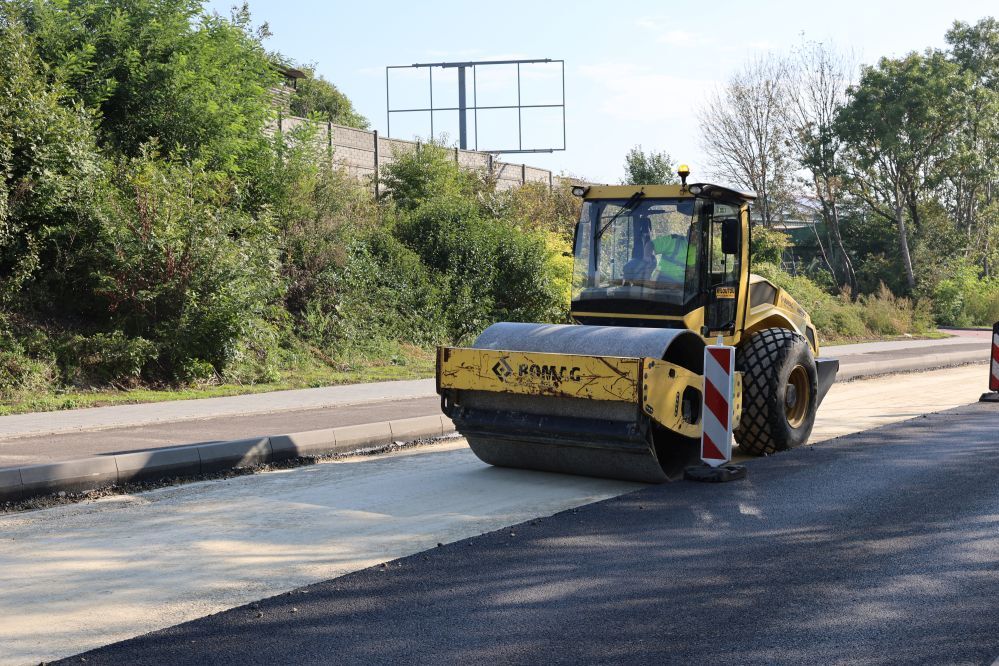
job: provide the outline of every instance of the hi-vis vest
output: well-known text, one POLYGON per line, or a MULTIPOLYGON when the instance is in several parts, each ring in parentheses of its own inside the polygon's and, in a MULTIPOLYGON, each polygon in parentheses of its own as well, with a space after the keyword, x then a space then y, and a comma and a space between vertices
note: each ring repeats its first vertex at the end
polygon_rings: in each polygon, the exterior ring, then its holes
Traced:
POLYGON ((666 235, 652 240, 655 253, 661 256, 658 267, 660 277, 683 284, 685 277, 686 267, 695 265, 696 257, 690 252, 686 240, 674 236, 666 235))

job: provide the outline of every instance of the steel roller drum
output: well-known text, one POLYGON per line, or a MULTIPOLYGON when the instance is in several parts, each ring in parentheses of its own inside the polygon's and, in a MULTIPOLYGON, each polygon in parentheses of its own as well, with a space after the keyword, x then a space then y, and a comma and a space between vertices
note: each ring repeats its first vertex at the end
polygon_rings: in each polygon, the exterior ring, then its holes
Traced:
MULTIPOLYGON (((657 483, 679 476, 694 454, 692 442, 653 425, 636 404, 585 399, 461 390, 457 404, 449 414, 477 457, 492 465, 657 483)), ((659 329, 634 327, 497 323, 485 330, 471 346, 481 349, 663 359, 701 374, 704 344, 699 336, 686 329, 659 329)))

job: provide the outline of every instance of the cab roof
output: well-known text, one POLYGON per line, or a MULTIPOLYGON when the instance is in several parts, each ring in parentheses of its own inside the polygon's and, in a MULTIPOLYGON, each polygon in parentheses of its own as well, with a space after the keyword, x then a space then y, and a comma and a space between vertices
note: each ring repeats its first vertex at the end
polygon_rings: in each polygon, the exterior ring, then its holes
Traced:
POLYGON ((724 202, 741 204, 754 201, 757 197, 755 193, 738 191, 723 186, 707 183, 693 183, 684 188, 680 185, 597 185, 587 187, 583 195, 584 200, 609 199, 628 199, 637 192, 641 192, 650 198, 693 198, 700 187, 699 195, 724 202))

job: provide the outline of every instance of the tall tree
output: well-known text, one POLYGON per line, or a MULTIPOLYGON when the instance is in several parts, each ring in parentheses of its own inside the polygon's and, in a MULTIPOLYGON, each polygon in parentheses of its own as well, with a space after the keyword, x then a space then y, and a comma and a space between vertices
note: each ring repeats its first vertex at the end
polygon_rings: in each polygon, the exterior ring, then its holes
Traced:
POLYGON ((667 152, 658 152, 650 150, 647 154, 643 149, 641 145, 637 145, 627 153, 624 166, 625 174, 621 184, 673 184, 677 182, 677 178, 672 157, 667 152))
POLYGON ((850 60, 828 45, 818 42, 806 42, 794 51, 790 63, 789 81, 793 94, 789 95, 787 119, 789 123, 788 135, 796 158, 807 173, 807 195, 818 202, 818 208, 829 234, 834 254, 829 267, 839 284, 847 284, 855 294, 857 289, 856 276, 852 261, 844 245, 840 226, 840 211, 843 194, 843 177, 844 173, 842 140, 835 130, 836 117, 845 100, 851 74, 854 68, 850 60), (837 272, 836 265, 840 270, 841 279, 837 272))
POLYGON ((260 41, 267 28, 253 29, 247 5, 234 9, 230 20, 207 12, 199 0, 16 0, 24 9, 26 23, 52 82, 66 85, 74 99, 99 112, 99 136, 105 146, 129 156, 138 156, 147 142, 156 138, 164 150, 183 159, 203 159, 213 168, 233 172, 240 171, 267 146, 263 128, 274 113, 268 89, 279 77, 260 41))
POLYGON ((769 55, 751 61, 744 69, 733 76, 724 89, 715 93, 699 113, 702 141, 714 172, 737 186, 755 191, 759 198, 758 210, 766 227, 785 218, 795 206, 790 188, 793 166, 788 147, 786 111, 788 103, 787 64, 775 56, 769 55))
POLYGON ((852 157, 850 184, 853 191, 876 213, 891 221, 897 230, 900 254, 909 290, 916 286, 911 249, 911 232, 919 229, 921 201, 942 181, 944 164, 951 154, 954 123, 966 98, 964 83, 957 66, 938 50, 912 54, 900 59, 882 58, 877 65, 863 68, 859 83, 849 89, 847 102, 837 116, 837 129, 852 157))
POLYGON ((956 156, 948 175, 951 212, 959 228, 966 233, 969 254, 973 253, 987 276, 993 272, 992 255, 996 252, 993 242, 999 228, 999 163, 993 158, 999 151, 999 20, 989 17, 973 25, 956 21, 946 35, 954 62, 971 78, 968 100, 955 132, 956 156))

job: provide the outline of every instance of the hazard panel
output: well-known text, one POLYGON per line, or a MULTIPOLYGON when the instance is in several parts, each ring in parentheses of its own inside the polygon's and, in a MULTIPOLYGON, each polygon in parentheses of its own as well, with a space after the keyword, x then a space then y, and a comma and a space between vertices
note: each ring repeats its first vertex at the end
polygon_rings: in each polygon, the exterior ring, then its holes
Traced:
POLYGON ((731 459, 731 453, 733 433, 733 409, 735 398, 735 373, 734 368, 735 348, 726 346, 708 346, 705 348, 701 448, 701 458, 706 464, 715 467, 725 464, 731 459))
POLYGON ((999 390, 999 323, 996 323, 993 328, 990 373, 989 390, 994 392, 999 390))

